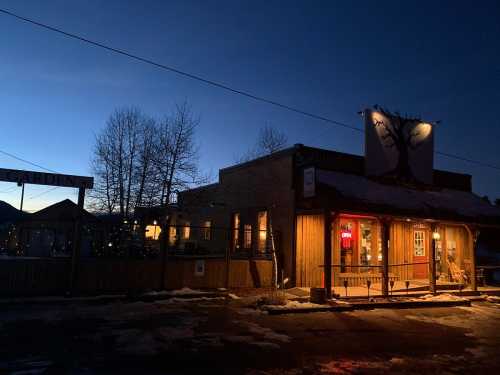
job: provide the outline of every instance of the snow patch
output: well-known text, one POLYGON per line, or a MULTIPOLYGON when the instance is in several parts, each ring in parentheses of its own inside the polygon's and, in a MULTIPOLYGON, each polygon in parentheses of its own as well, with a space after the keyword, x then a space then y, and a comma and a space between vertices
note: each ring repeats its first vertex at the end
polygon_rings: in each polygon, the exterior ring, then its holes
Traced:
POLYGON ((494 303, 498 303, 496 304, 500 303, 500 297, 498 296, 488 296, 490 295, 486 296, 486 300, 489 302, 494 303))
POLYGON ((234 300, 238 300, 242 298, 236 295, 237 294, 230 293, 229 292, 228 297, 234 300))
POLYGON ((267 309, 271 308, 274 310, 288 310, 313 308, 324 309, 328 309, 331 307, 327 305, 325 305, 317 304, 309 302, 291 301, 286 301, 288 302, 284 305, 277 305, 279 306, 271 305, 273 306, 268 305, 264 305, 263 308, 267 309))
POLYGON ((244 324, 247 328, 249 332, 254 334, 259 335, 266 339, 273 341, 279 341, 285 343, 292 341, 290 337, 286 335, 277 333, 271 329, 266 327, 263 327, 255 323, 245 322, 244 324))
POLYGON ((442 294, 435 295, 429 294, 428 294, 419 298, 419 300, 430 301, 462 301, 465 299, 464 298, 454 295, 446 293, 442 294))

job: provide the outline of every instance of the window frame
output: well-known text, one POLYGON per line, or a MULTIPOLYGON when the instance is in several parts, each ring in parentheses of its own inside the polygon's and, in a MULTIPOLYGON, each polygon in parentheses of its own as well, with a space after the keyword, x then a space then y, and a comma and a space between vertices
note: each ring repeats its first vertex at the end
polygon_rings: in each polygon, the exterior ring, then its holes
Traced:
POLYGON ((416 257, 422 257, 426 256, 425 235, 425 230, 421 229, 417 229, 413 231, 413 256, 416 257), (421 254, 420 251, 417 255, 417 250, 421 250, 421 254))

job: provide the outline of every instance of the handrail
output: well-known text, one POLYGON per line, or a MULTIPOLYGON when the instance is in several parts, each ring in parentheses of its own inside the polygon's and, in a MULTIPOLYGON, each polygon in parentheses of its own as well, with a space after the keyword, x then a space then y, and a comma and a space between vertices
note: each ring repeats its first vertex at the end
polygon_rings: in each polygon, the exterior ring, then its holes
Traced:
MULTIPOLYGON (((333 264, 329 266, 332 267, 340 267, 361 268, 383 268, 383 266, 381 265, 347 265, 333 264)), ((424 264, 428 264, 431 262, 415 262, 411 263, 390 264, 389 263, 388 267, 402 266, 417 265, 424 264)), ((326 265, 319 265, 318 267, 324 268, 329 267, 326 265)))

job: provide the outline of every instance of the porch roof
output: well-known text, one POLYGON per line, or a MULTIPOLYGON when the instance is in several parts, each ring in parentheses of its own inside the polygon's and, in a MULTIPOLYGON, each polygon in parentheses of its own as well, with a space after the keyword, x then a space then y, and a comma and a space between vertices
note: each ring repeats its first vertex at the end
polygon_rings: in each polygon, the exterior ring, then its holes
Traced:
POLYGON ((471 192, 448 189, 417 189, 398 185, 382 183, 363 176, 319 169, 316 173, 316 181, 318 185, 318 192, 324 191, 327 199, 332 206, 342 209, 401 216, 406 216, 475 223, 500 226, 500 208, 490 204, 471 192))

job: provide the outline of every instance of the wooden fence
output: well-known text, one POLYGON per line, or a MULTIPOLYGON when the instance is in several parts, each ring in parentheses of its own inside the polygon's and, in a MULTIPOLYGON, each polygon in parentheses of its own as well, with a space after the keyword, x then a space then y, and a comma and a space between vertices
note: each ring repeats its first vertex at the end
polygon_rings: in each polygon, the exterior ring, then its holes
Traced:
MULTIPOLYGON (((165 267, 165 283, 162 279, 162 260, 134 260, 82 258, 79 263, 76 284, 76 292, 81 294, 122 293, 130 291, 159 290, 163 284, 168 289, 175 289, 183 287, 200 288, 244 288, 267 287, 272 285, 272 264, 271 260, 233 259, 228 263, 225 258, 195 258, 191 257, 185 258, 176 257, 168 260, 165 267)), ((70 259, 46 258, 9 258, 0 260, 0 296, 51 295, 62 295, 68 292, 71 267, 70 259)))

